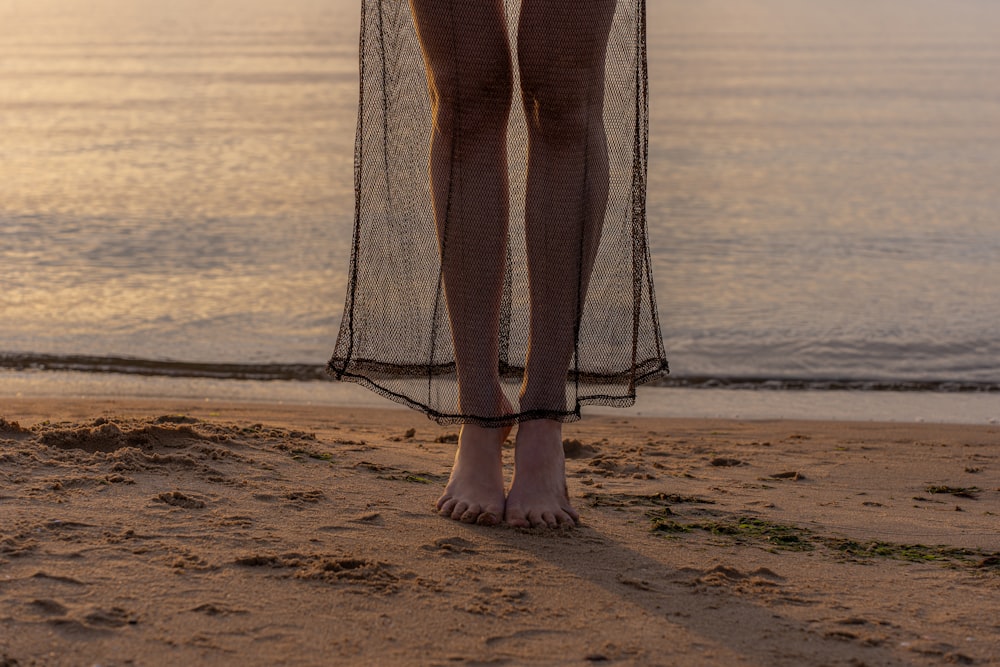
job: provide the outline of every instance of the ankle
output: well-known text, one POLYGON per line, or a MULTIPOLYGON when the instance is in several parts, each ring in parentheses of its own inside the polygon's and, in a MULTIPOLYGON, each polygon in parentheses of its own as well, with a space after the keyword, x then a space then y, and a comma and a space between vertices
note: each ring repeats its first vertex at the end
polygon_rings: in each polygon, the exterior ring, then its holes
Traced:
POLYGON ((550 420, 533 420, 519 425, 519 429, 515 442, 515 450, 514 455, 515 471, 527 472, 548 470, 554 466, 564 466, 564 456, 561 433, 561 422, 550 420))
POLYGON ((500 458, 505 435, 502 428, 493 428, 485 427, 474 424, 463 424, 460 430, 459 439, 459 452, 472 450, 479 452, 485 452, 500 458))
POLYGON ((536 419, 522 422, 518 425, 518 435, 523 434, 530 437, 532 441, 549 440, 553 438, 557 438, 561 444, 562 426, 562 422, 550 419, 536 419))

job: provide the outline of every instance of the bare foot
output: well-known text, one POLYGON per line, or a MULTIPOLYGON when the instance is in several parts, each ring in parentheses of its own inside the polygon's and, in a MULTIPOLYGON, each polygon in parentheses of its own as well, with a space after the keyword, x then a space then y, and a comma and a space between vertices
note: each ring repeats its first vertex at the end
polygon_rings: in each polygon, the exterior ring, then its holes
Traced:
POLYGON ((506 499, 505 520, 510 526, 525 527, 547 527, 552 528, 575 525, 579 520, 579 515, 571 505, 568 497, 565 473, 565 462, 561 434, 562 422, 542 419, 523 422, 519 425, 515 445, 515 471, 511 487, 506 499))
POLYGON ((436 503, 439 514, 467 523, 477 523, 481 525, 497 525, 502 521, 505 506, 502 461, 502 445, 511 428, 487 428, 472 424, 464 424, 461 429, 458 450, 450 478, 444 493, 436 503))

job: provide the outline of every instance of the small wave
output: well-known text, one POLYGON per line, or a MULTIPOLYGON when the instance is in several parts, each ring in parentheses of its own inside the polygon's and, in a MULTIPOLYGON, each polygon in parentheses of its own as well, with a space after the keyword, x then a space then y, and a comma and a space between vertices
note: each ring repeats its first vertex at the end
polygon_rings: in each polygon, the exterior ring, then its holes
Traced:
POLYGON ((306 381, 327 379, 323 365, 303 364, 237 364, 190 362, 122 357, 36 354, 26 353, 6 354, 0 353, 0 368, 13 370, 68 371, 173 377, 183 377, 246 380, 287 380, 306 381))
POLYGON ((657 386, 711 389, 756 390, 871 391, 916 392, 1000 392, 1000 382, 969 381, 946 379, 929 379, 925 380, 848 378, 758 377, 672 376, 652 383, 657 386))
MULTIPOLYGON (((67 371, 155 376, 267 381, 331 381, 324 364, 288 363, 253 364, 191 362, 125 357, 24 353, 0 353, 0 370, 67 371)), ((650 383, 655 386, 679 388, 747 390, 942 392, 988 393, 1000 392, 1000 382, 935 379, 811 378, 799 377, 670 375, 650 383)))

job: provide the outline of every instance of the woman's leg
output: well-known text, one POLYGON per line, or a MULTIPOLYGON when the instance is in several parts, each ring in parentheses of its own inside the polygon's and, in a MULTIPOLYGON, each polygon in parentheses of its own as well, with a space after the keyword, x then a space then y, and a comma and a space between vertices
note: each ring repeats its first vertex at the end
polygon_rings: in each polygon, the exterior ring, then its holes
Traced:
MULTIPOLYGON (((511 58, 502 0, 410 0, 426 65, 433 112, 430 176, 445 292, 455 351, 461 413, 480 416, 498 416, 510 412, 510 405, 501 390, 498 372, 498 334, 508 222, 508 178, 506 158, 506 134, 512 94, 511 58)), ((456 461, 447 489, 438 503, 440 513, 466 522, 497 523, 503 517, 504 501, 500 450, 505 430, 465 424, 462 429, 456 461)))
MULTIPOLYGON (((526 372, 520 400, 520 410, 566 410, 566 381, 575 346, 579 320, 605 217, 609 183, 607 144, 603 117, 605 57, 616 0, 524 0, 519 24, 518 51, 523 99, 529 132, 526 232, 531 317, 526 372)), ((566 496, 560 422, 543 419, 521 423, 518 430, 514 481, 507 500, 506 519, 514 525, 556 525, 574 522, 577 517, 566 496)))
POLYGON ((506 24, 502 0, 410 0, 428 72, 433 118, 430 166, 431 184, 446 296, 455 349, 460 393, 460 410, 465 414, 494 416, 502 397, 498 374, 498 334, 500 306, 504 276, 508 217, 508 176, 506 152, 506 136, 512 93, 512 77, 506 24))

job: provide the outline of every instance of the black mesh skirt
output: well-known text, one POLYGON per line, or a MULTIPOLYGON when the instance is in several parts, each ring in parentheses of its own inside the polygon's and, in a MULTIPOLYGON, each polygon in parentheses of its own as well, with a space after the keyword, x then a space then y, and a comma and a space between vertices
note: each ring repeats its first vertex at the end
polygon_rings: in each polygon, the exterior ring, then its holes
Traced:
MULTIPOLYGON (((493 36, 471 55, 483 63, 442 63, 427 40, 436 40, 439 52, 486 30, 465 14, 481 0, 452 0, 452 19, 424 22, 408 0, 362 0, 360 100, 355 159, 356 210, 348 290, 338 338, 327 370, 338 380, 357 382, 386 397, 422 411, 438 422, 500 426, 538 418, 576 421, 584 404, 632 406, 637 386, 667 372, 651 274, 645 215, 648 110, 644 0, 610 0, 599 63, 586 76, 589 83, 557 85, 538 75, 575 67, 571 59, 543 51, 591 30, 592 17, 554 16, 551 23, 565 35, 539 35, 537 14, 526 29, 520 0, 494 0, 504 36, 493 36), (498 151, 484 161, 474 155, 477 142, 496 143, 498 151), (487 86, 466 73, 472 66, 498 74, 487 86), (525 29, 537 45, 529 54, 525 29), (566 21, 588 21, 568 30, 566 21), (550 153, 556 167, 545 170, 550 153)), ((469 58, 471 50, 455 47, 454 58, 469 58)), ((449 0, 424 0, 442 8, 449 0)), ((547 0, 534 0, 535 13, 547 0)))

